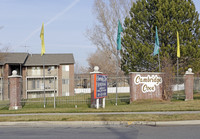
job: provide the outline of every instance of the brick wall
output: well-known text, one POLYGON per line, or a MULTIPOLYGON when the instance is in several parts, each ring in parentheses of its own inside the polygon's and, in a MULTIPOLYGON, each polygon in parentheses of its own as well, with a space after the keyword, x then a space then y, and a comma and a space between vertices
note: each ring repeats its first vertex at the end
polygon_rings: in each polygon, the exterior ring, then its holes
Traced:
POLYGON ((3 75, 3 96, 4 100, 8 100, 9 99, 9 95, 8 90, 9 92, 8 87, 8 83, 9 69, 9 65, 7 64, 5 64, 3 68, 3 72, 4 70, 3 75))
POLYGON ((194 74, 185 74, 185 83, 184 81, 185 87, 185 101, 189 100, 193 100, 193 93, 194 79, 194 74))
POLYGON ((21 102, 20 104, 21 96, 21 77, 11 77, 9 78, 10 84, 10 88, 9 86, 10 90, 10 105, 9 109, 11 110, 13 109, 17 109, 21 108, 21 102))
POLYGON ((74 95, 74 64, 70 65, 69 66, 69 90, 70 96, 74 95))

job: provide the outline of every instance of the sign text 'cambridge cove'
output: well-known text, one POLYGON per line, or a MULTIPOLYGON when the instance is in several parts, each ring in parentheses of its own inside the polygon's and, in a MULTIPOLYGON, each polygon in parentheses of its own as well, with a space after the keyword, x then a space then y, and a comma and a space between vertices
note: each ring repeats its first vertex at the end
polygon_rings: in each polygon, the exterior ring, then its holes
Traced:
POLYGON ((94 97, 95 99, 102 98, 107 96, 107 75, 99 74, 95 74, 94 77, 94 97))
POLYGON ((136 75, 134 79, 134 83, 137 85, 141 85, 139 84, 143 85, 141 87, 142 92, 144 93, 151 92, 155 92, 156 90, 156 86, 159 86, 162 82, 162 78, 157 76, 158 75, 151 75, 153 76, 148 75, 145 77, 141 77, 141 75, 136 75))

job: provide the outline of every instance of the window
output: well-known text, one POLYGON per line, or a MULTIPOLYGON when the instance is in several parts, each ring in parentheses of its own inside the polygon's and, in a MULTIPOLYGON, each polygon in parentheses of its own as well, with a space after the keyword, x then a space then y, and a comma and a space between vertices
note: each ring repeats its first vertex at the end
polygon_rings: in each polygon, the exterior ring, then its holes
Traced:
POLYGON ((40 75, 40 67, 32 67, 32 75, 40 75))
POLYGON ((69 71, 69 65, 63 65, 62 68, 63 71, 69 71))
POLYGON ((40 86, 40 82, 41 81, 37 80, 37 88, 41 87, 40 86))
POLYGON ((53 83, 55 81, 53 79, 49 79, 49 83, 53 83))
POLYGON ((32 83, 32 89, 35 89, 35 80, 33 80, 32 83))
POLYGON ((62 84, 69 84, 69 79, 62 79, 62 84))
POLYGON ((36 74, 39 75, 40 75, 40 67, 37 67, 37 69, 36 74))

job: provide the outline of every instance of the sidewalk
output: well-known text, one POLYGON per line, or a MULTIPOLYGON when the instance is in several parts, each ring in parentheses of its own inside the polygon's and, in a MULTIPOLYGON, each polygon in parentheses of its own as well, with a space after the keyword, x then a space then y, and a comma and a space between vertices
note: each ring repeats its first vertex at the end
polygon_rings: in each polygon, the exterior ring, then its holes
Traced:
POLYGON ((0 117, 7 116, 24 116, 39 115, 118 115, 122 114, 120 115, 135 114, 159 114, 166 115, 181 114, 200 114, 200 111, 170 111, 168 112, 108 112, 104 113, 106 112, 102 113, 104 112, 100 113, 36 113, 20 114, 0 114, 0 117))
POLYGON ((129 127, 137 125, 154 126, 174 126, 193 125, 200 125, 200 120, 190 120, 186 121, 166 121, 162 122, 156 121, 158 122, 139 121, 39 121, 21 122, 0 122, 0 126, 3 127, 3 126, 16 127, 129 127))

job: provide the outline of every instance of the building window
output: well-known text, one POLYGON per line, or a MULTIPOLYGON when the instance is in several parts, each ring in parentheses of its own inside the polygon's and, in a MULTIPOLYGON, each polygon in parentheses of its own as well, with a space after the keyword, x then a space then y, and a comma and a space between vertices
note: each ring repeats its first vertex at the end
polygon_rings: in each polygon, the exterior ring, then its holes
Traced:
POLYGON ((37 69, 36 74, 39 75, 40 75, 40 67, 37 67, 37 69))
POLYGON ((41 81, 37 80, 37 88, 41 87, 40 86, 40 82, 41 81))
POLYGON ((62 68, 63 71, 69 71, 69 65, 63 65, 62 68))
POLYGON ((40 67, 32 67, 32 75, 40 75, 40 67))
POLYGON ((69 84, 69 79, 62 79, 62 84, 69 84))
POLYGON ((33 80, 32 83, 32 89, 35 89, 35 80, 33 80))
POLYGON ((53 79, 49 79, 49 83, 53 83, 55 81, 53 79))
POLYGON ((53 72, 55 68, 54 66, 49 66, 48 69, 48 74, 51 74, 52 70, 53 72))

